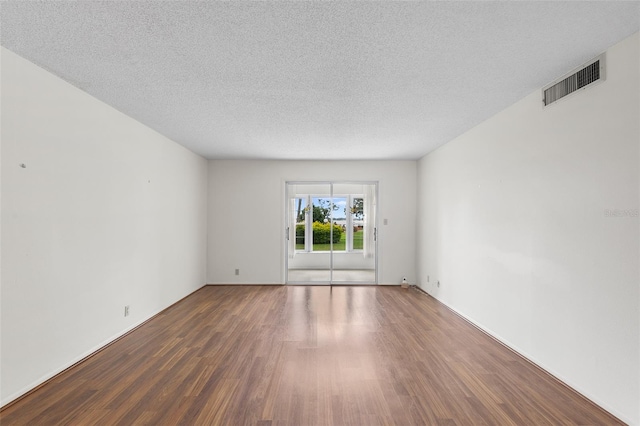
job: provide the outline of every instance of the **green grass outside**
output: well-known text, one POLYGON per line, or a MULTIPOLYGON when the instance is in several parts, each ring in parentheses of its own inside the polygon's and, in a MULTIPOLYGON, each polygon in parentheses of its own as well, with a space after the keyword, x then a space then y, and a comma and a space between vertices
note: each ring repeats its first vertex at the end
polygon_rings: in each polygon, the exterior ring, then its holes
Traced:
POLYGON ((359 230, 354 233, 353 238, 353 246, 354 250, 362 250, 363 248, 363 230, 359 230))
MULTIPOLYGON (((353 240, 354 250, 363 250, 363 231, 361 230, 354 233, 353 240)), ((333 244, 333 251, 345 251, 346 247, 346 233, 343 233, 341 236, 340 242, 333 244)), ((313 244, 313 251, 330 251, 332 245, 328 244, 313 244)), ((304 250, 304 244, 296 244, 296 250, 304 250)))

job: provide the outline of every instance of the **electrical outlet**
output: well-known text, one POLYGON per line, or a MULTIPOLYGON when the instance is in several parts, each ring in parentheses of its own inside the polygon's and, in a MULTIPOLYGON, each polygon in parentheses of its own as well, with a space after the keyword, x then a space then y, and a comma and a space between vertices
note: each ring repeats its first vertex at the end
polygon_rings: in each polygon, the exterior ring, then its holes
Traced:
POLYGON ((240 273, 240 270, 239 269, 235 269, 235 274, 237 277, 240 273))
POLYGON ((431 281, 430 280, 430 276, 428 274, 427 278, 427 282, 431 281))
POLYGON ((130 310, 130 306, 128 305, 127 304, 124 308, 124 315, 125 317, 129 316, 130 310))
POLYGON ((439 289, 440 285, 440 281, 437 281, 437 286, 439 289))

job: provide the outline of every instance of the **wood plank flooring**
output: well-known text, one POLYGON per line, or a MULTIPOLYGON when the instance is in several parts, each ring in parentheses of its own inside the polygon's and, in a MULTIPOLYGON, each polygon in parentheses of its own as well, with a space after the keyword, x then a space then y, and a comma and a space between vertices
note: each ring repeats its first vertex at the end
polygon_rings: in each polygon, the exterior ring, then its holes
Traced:
POLYGON ((32 394, 0 412, 1 426, 22 425, 277 425, 611 425, 621 422, 465 322, 437 301, 417 291, 397 287, 211 286, 201 289, 83 363, 62 374, 32 394))

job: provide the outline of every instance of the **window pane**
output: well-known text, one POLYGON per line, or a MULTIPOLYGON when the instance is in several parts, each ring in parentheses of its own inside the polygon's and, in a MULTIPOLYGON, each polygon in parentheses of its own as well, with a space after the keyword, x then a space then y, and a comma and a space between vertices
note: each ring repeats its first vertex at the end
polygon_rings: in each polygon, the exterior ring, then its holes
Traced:
POLYGON ((347 205, 347 197, 334 197, 333 202, 333 221, 334 227, 333 231, 334 235, 333 251, 346 251, 346 239, 347 235, 346 231, 347 217, 346 219, 347 205), (339 237, 335 234, 340 234, 339 237))
POLYGON ((307 198, 296 198, 294 202, 294 209, 293 214, 296 218, 295 247, 296 250, 305 250, 305 218, 307 203, 307 198))
POLYGON ((330 251, 330 237, 331 202, 329 198, 312 198, 312 246, 313 251, 330 251))
POLYGON ((363 250, 363 236, 364 232, 363 230, 364 222, 363 197, 353 197, 353 205, 351 208, 352 219, 353 229, 353 250, 363 250))

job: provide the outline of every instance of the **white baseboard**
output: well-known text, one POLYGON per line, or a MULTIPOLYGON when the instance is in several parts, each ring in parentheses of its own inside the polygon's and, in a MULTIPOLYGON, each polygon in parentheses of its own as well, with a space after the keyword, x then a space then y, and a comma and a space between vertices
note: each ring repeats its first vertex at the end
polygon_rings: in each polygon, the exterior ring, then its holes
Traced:
POLYGON ((123 330, 105 340, 54 370, 42 376, 33 382, 5 398, 0 401, 0 408, 2 408, 28 393, 49 380, 93 354, 104 348, 118 339, 149 320, 174 304, 186 297, 203 288, 199 287, 183 297, 165 307, 158 310, 150 314, 123 330))
POLYGON ((461 312, 452 306, 441 300, 424 289, 420 286, 417 286, 427 294, 432 297, 469 323, 494 339, 504 346, 551 375, 568 387, 577 392, 597 405, 622 421, 630 425, 632 424, 630 419, 593 395, 582 389, 574 383, 553 369, 547 366, 497 333, 477 322, 472 318, 461 312))

